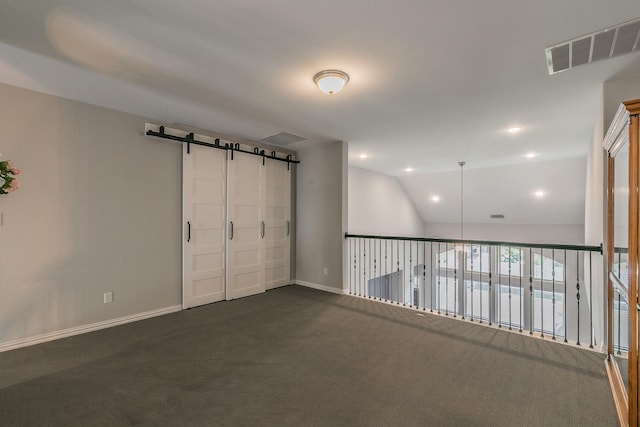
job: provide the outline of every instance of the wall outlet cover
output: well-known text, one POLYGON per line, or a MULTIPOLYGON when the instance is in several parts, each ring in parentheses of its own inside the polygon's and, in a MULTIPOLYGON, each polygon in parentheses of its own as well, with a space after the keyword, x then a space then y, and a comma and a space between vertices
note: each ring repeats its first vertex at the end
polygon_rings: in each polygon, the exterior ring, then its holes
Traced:
POLYGON ((104 302, 105 304, 114 302, 113 301, 113 292, 108 292, 104 293, 104 302))

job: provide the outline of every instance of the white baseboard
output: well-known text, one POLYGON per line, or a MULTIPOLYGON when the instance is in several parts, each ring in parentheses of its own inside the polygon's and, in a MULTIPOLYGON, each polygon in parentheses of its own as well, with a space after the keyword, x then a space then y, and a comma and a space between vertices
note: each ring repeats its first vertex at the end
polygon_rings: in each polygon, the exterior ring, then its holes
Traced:
POLYGON ((57 331, 16 340, 4 343, 0 343, 0 352, 6 351, 42 343, 81 334, 99 330, 132 322, 167 314, 177 312, 182 310, 182 304, 168 307, 108 320, 104 321, 57 331))
POLYGON ((323 291, 342 295, 345 294, 345 290, 323 285, 299 280, 295 280, 294 283, 295 284, 323 291))

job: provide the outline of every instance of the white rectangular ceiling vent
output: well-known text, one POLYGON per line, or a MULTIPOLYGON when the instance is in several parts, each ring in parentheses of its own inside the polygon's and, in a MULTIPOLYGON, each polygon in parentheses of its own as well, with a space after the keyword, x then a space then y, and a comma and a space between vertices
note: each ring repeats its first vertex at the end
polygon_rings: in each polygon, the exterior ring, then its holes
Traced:
POLYGON ((490 217, 492 219, 503 219, 505 218, 504 214, 491 214, 490 217))
POLYGON ((274 145, 280 146, 284 146, 295 143, 300 142, 305 140, 306 138, 301 137, 287 132, 284 132, 264 138, 261 141, 274 145))
POLYGON ((640 18, 589 34, 546 48, 546 52, 548 71, 550 75, 554 74, 596 61, 610 58, 629 53, 640 51, 640 18))

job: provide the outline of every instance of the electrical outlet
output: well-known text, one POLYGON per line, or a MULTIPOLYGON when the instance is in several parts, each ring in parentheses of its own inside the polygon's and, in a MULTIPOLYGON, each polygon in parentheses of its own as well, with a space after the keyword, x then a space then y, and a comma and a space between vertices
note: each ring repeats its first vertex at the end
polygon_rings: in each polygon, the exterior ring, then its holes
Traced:
POLYGON ((323 271, 324 275, 328 275, 328 268, 326 267, 324 267, 323 271))
POLYGON ((104 304, 111 303, 113 302, 113 292, 105 292, 103 298, 104 304))

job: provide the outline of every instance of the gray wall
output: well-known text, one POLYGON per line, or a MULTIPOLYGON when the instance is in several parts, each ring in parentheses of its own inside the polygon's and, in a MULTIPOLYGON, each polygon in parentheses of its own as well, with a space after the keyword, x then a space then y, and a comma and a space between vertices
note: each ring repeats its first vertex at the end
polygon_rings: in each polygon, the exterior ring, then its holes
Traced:
MULTIPOLYGON (((580 224, 510 224, 464 223, 464 238, 471 240, 493 240, 513 242, 534 243, 583 244, 584 240, 584 226, 580 224)), ((460 223, 432 223, 426 222, 425 227, 425 237, 458 239, 460 235, 460 223)))
MULTIPOLYGON (((584 239, 586 245, 598 245, 605 242, 604 229, 604 214, 605 210, 604 185, 604 164, 605 160, 603 150, 604 125, 603 100, 601 99, 594 125, 592 142, 589 150, 585 183, 585 216, 584 239)), ((592 290, 593 294, 588 296, 593 308, 593 327, 595 343, 600 348, 606 345, 606 331, 605 320, 607 300, 606 283, 607 285, 603 256, 599 254, 592 254, 592 276, 593 284, 589 283, 589 275, 585 275, 586 284, 585 289, 592 290)))
POLYGON ((411 200, 397 178, 380 173, 351 166, 348 169, 348 192, 349 196, 348 207, 348 231, 353 234, 369 234, 376 235, 422 237, 424 233, 424 223, 411 200))
POLYGON ((342 289, 343 284, 342 255, 344 240, 344 210, 345 183, 343 178, 346 168, 345 144, 341 142, 302 146, 297 150, 301 163, 297 165, 296 236, 296 281, 327 288, 342 289), (323 274, 326 266, 328 274, 323 274))
POLYGON ((21 188, 12 194, 0 196, 0 211, 4 218, 0 235, 0 344, 38 335, 181 304, 181 148, 179 144, 143 136, 145 118, 0 84, 0 114, 3 123, 0 147, 4 159, 12 159, 20 169, 21 188), (114 291, 114 303, 103 304, 103 293, 114 291))

